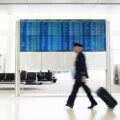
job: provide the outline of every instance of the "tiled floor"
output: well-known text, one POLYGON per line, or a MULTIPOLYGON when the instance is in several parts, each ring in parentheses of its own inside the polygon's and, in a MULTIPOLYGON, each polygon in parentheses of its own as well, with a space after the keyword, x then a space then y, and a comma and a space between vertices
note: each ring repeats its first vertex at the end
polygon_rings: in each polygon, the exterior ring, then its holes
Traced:
MULTIPOLYGON (((28 97, 24 96, 24 97, 15 98, 14 95, 11 94, 5 95, 0 94, 0 119, 3 120, 120 120, 120 105, 118 104, 113 111, 109 111, 104 103, 97 97, 94 98, 98 101, 98 106, 97 106, 92 110, 87 109, 87 108, 90 104, 87 98, 88 97, 77 97, 75 105, 73 109, 65 109, 66 107, 64 106, 66 102, 67 98, 68 97, 28 97)), ((114 95, 118 102, 120 102, 120 94, 118 95, 114 95)))

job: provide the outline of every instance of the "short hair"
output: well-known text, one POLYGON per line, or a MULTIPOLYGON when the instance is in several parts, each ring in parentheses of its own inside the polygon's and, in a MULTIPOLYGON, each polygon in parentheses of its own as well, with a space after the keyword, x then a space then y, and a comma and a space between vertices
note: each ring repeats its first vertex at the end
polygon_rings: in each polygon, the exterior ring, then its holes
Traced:
POLYGON ((79 46, 77 47, 82 47, 82 45, 78 43, 74 43, 73 46, 74 47, 79 46))

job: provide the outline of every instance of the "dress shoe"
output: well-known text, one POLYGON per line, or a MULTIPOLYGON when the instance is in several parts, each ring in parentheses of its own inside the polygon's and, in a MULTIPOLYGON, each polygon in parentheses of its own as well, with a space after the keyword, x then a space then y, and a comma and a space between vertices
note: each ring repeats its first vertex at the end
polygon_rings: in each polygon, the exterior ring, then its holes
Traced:
POLYGON ((92 105, 88 107, 88 109, 92 109, 98 104, 96 103, 94 104, 92 104, 92 105))
POLYGON ((68 108, 72 108, 70 109, 74 108, 70 105, 66 105, 68 104, 64 105, 68 108))

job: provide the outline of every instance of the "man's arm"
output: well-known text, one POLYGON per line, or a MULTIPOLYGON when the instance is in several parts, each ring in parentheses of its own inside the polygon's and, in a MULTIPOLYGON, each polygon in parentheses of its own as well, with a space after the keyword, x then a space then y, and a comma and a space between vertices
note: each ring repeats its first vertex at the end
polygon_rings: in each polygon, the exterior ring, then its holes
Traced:
POLYGON ((80 72, 81 76, 88 78, 87 67, 86 66, 86 62, 84 54, 81 54, 80 59, 81 64, 80 62, 81 66, 80 67, 81 71, 80 72))
POLYGON ((82 64, 82 68, 81 77, 82 75, 81 81, 84 82, 86 81, 86 76, 87 78, 86 73, 86 65, 85 61, 86 63, 85 58, 83 54, 81 58, 82 64))

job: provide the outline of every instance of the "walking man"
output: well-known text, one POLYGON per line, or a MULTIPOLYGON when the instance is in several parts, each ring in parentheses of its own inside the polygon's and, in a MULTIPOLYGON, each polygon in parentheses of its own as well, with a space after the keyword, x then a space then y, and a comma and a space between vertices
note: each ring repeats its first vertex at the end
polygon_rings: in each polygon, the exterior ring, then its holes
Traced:
POLYGON ((97 103, 91 94, 91 92, 89 88, 88 87, 85 82, 86 82, 86 78, 88 78, 88 76, 86 64, 85 57, 83 53, 82 52, 82 45, 77 43, 74 43, 73 51, 78 54, 76 58, 75 65, 75 72, 76 70, 75 75, 75 81, 72 92, 67 101, 66 107, 67 106, 71 108, 73 108, 75 99, 77 94, 80 87, 84 87, 83 88, 85 91, 91 103, 91 105, 87 108, 90 109, 94 108, 97 104, 97 103))

